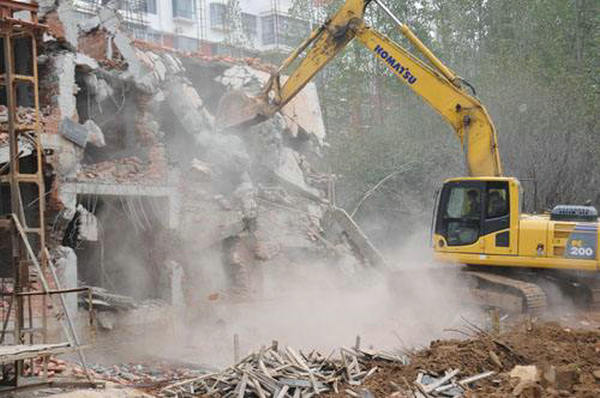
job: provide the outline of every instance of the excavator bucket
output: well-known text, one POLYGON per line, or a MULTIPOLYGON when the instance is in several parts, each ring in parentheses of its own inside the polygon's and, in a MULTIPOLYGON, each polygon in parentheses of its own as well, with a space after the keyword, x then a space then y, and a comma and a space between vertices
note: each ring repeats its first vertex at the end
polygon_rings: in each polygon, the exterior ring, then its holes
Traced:
POLYGON ((219 102, 215 120, 217 129, 222 130, 231 128, 250 127, 263 121, 267 118, 260 112, 263 108, 263 104, 261 100, 257 98, 251 98, 243 92, 239 90, 233 90, 226 93, 219 102))

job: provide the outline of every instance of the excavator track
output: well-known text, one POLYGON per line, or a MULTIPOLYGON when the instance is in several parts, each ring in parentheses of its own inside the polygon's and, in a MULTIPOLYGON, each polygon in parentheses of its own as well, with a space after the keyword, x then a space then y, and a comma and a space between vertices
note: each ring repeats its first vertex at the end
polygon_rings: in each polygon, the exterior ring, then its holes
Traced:
POLYGON ((589 305, 590 309, 595 310, 600 310, 600 282, 596 281, 595 282, 591 284, 590 289, 591 296, 589 305))
MULTIPOLYGON (((471 292, 475 297, 485 304, 495 307, 499 307, 510 311, 514 311, 518 305, 520 300, 521 308, 521 312, 528 313, 534 315, 539 315, 545 311, 547 307, 547 300, 546 293, 537 284, 510 277, 505 276, 490 272, 469 270, 465 270, 466 274, 474 281, 476 282, 477 286, 482 285, 493 288, 493 290, 483 289, 476 287, 472 288, 471 292)), ((600 288, 598 291, 600 300, 600 288)))
POLYGON ((557 285, 563 285, 563 293, 564 292, 576 300, 579 299, 578 304, 583 305, 592 310, 600 310, 600 279, 594 276, 586 276, 576 275, 578 276, 561 275, 557 273, 552 273, 546 279, 557 285))

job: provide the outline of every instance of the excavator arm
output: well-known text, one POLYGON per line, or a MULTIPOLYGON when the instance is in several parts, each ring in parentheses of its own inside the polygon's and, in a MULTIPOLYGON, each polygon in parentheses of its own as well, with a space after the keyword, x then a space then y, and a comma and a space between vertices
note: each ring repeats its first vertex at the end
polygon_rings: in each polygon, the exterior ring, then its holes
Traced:
POLYGON ((316 30, 283 62, 281 66, 270 78, 261 94, 256 98, 240 100, 238 94, 223 98, 219 114, 227 115, 228 121, 218 121, 227 127, 254 124, 270 117, 288 103, 317 73, 356 37, 375 57, 389 68, 391 72, 436 110, 454 129, 464 152, 468 174, 472 176, 502 176, 502 168, 498 150, 496 132, 492 120, 483 105, 463 87, 464 82, 440 61, 414 34, 407 26, 399 21, 380 0, 347 0, 337 13, 316 30), (433 66, 423 62, 394 41, 366 25, 363 18, 366 6, 372 2, 377 3, 398 25, 402 33, 433 66), (306 54, 283 82, 282 72, 291 66, 302 54, 306 54), (241 109, 245 109, 235 119, 230 117, 241 109))

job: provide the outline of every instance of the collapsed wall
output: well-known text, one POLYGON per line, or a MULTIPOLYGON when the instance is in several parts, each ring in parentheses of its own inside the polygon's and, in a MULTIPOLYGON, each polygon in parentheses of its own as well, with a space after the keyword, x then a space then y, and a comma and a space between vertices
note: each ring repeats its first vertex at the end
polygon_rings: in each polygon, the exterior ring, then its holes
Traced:
POLYGON ((47 169, 48 218, 52 251, 67 288, 79 284, 97 286, 110 292, 142 299, 163 299, 175 305, 196 308, 215 300, 248 300, 280 289, 278 276, 308 273, 311 266, 324 265, 350 271, 370 261, 333 220, 328 193, 332 177, 319 171, 324 163, 321 151, 325 143, 325 133, 315 86, 311 85, 272 119, 246 130, 223 132, 216 128, 214 116, 220 97, 230 89, 241 89, 250 94, 257 94, 272 68, 255 59, 238 59, 181 53, 144 42, 134 42, 120 30, 120 15, 106 7, 97 15, 78 24, 65 2, 42 4, 49 31, 40 50, 40 96, 47 169))

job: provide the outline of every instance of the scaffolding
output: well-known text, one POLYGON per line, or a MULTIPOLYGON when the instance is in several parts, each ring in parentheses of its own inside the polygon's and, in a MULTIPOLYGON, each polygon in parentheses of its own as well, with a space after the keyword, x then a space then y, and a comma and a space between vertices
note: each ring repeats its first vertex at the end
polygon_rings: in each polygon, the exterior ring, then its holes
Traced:
POLYGON ((197 31, 198 51, 202 52, 204 43, 207 36, 206 25, 206 21, 208 21, 209 16, 207 13, 206 7, 205 0, 197 0, 196 2, 197 12, 196 16, 197 24, 197 31))
POLYGON ((147 24, 146 15, 148 11, 148 7, 150 3, 146 0, 75 0, 74 5, 81 11, 91 14, 97 14, 103 8, 110 8, 118 11, 122 19, 122 29, 138 39, 147 40, 148 22, 147 24))
POLYGON ((0 186, 8 189, 8 199, 0 195, 0 231, 3 243, 9 246, 3 253, 10 261, 0 269, 2 280, 1 299, 7 298, 7 309, 3 304, 0 338, 0 386, 21 387, 20 378, 25 374, 25 366, 34 367, 34 358, 42 356, 44 369, 42 376, 47 382, 47 362, 50 355, 67 350, 78 350, 82 364, 85 368, 85 361, 73 323, 67 311, 59 281, 52 266, 48 266, 50 258, 46 245, 45 226, 45 191, 38 88, 37 47, 38 39, 47 27, 38 22, 37 5, 8 0, 0 0, 0 40, 2 44, 0 67, 0 101, 6 108, 8 144, 8 161, 0 167, 0 186), (67 342, 48 344, 48 306, 57 296, 59 300, 54 305, 55 314, 61 321, 67 342), (41 299, 41 305, 34 307, 35 299, 41 299), (41 342, 37 344, 35 340, 41 336, 41 342), (23 13, 28 14, 29 18, 25 20, 23 13), (46 274, 50 275, 50 283, 46 278, 46 274))

